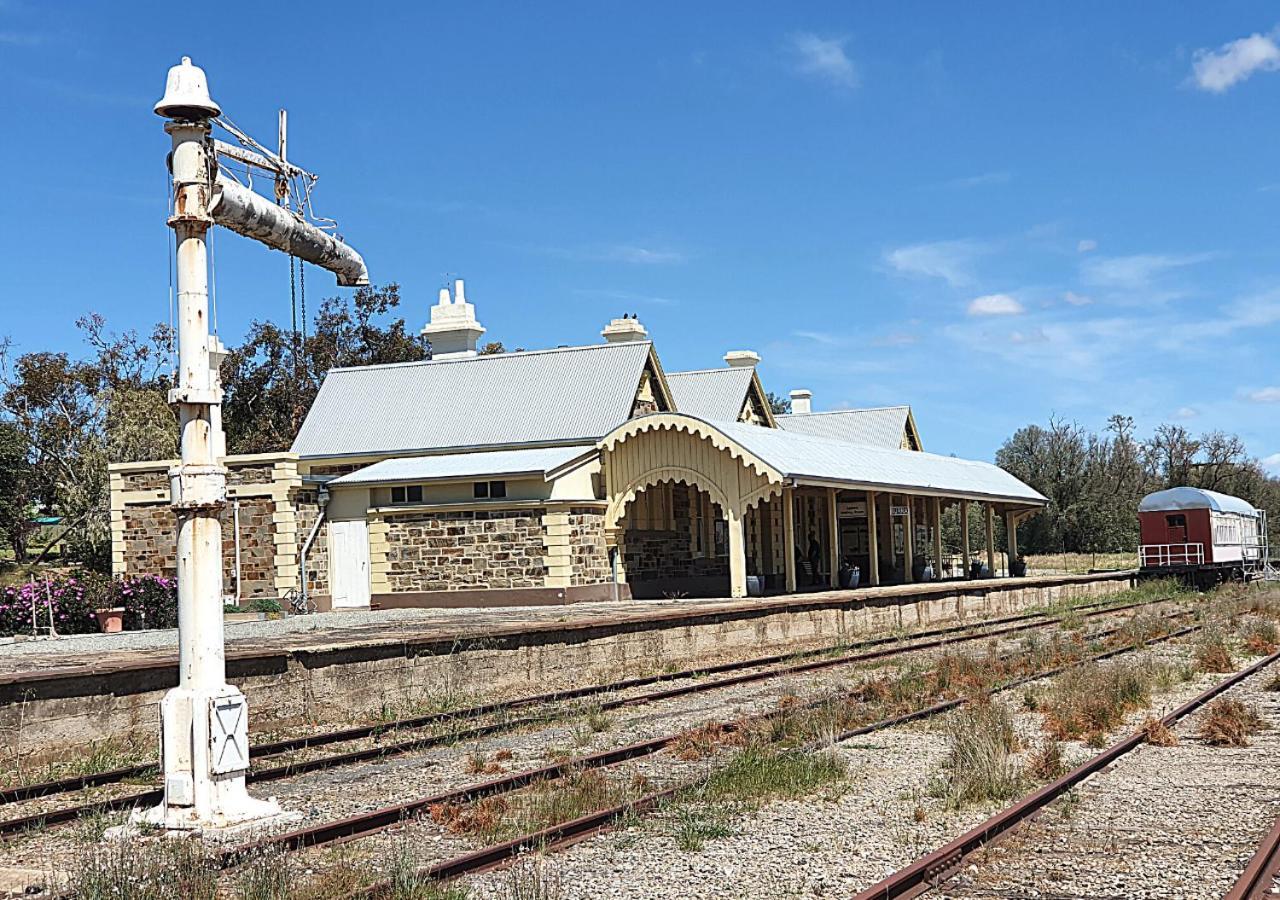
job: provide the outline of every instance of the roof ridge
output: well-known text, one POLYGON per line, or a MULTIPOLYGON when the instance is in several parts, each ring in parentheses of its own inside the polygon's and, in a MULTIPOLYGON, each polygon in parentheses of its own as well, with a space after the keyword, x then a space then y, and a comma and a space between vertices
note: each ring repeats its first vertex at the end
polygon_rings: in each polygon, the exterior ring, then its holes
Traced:
POLYGON ((352 366, 333 367, 325 373, 377 370, 418 366, 476 362, 489 359, 508 359, 567 352, 593 350, 604 350, 643 344, 651 346, 653 341, 633 341, 627 342, 594 344, 507 352, 461 357, 454 357, 352 366))
POLYGON ((779 418, 793 418, 840 414, 859 412, 866 412, 881 411, 901 409, 910 409, 910 404, 896 404, 876 407, 865 407, 828 410, 806 413, 788 413, 777 417, 779 418))
POLYGON ((725 373, 732 373, 740 371, 747 371, 749 367, 732 367, 727 366, 721 367, 673 372, 666 372, 667 378, 684 375, 710 374, 725 373))

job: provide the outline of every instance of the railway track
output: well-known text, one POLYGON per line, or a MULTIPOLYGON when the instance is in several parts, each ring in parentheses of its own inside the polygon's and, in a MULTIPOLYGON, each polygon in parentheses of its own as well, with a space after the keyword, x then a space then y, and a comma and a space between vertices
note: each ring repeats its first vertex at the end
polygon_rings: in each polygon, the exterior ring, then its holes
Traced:
MULTIPOLYGON (((1000 618, 971 625, 956 625, 917 633, 909 643, 897 637, 879 638, 847 646, 826 647, 796 654, 778 655, 513 699, 469 708, 332 731, 265 744, 257 748, 254 756, 270 758, 290 752, 438 725, 455 725, 494 715, 676 681, 688 683, 596 703, 601 711, 639 705, 792 675, 1017 634, 1062 623, 1064 617, 1035 613, 1000 618), (720 679, 705 676, 736 672, 720 679)), ((496 721, 386 744, 264 768, 254 767, 247 779, 250 783, 269 782, 315 771, 379 759, 549 723, 558 717, 551 712, 496 721)), ((0 821, 0 836, 57 825, 81 818, 160 802, 162 790, 155 788, 126 795, 44 810, 0 821)), ((12 788, 0 793, 1 805, 144 777, 155 769, 153 764, 141 764, 94 774, 12 788)), ((1086 620, 1169 603, 1169 597, 1111 606, 1104 601, 1073 608, 1086 620)))
MULTIPOLYGON (((226 849, 221 856, 221 865, 230 866, 272 852, 291 851, 369 836, 436 808, 454 804, 465 804, 590 769, 603 769, 663 751, 690 733, 685 730, 638 743, 511 774, 469 786, 417 798, 346 818, 299 829, 226 849)), ((563 848, 609 828, 621 817, 650 810, 699 784, 700 779, 663 788, 633 800, 506 840, 435 864, 418 874, 436 881, 446 881, 468 874, 477 874, 501 865, 525 850, 536 848, 552 850, 563 848)), ((1201 627, 1195 624, 1135 645, 1124 646, 1022 676, 999 685, 997 690, 1008 690, 1088 662, 1114 657, 1138 648, 1189 635, 1201 627)), ((937 715, 967 702, 963 697, 937 703, 926 708, 864 725, 837 735, 838 741, 889 728, 907 721, 937 715)), ((750 724, 783 714, 778 710, 718 725, 722 732, 731 733, 750 724)), ((385 886, 376 885, 353 896, 382 897, 385 886)), ((828 701, 821 700, 807 706, 817 707, 828 701)), ((1113 634, 1120 629, 1111 629, 1104 634, 1113 634)))
MULTIPOLYGON (((1147 741, 1144 732, 1137 731, 1109 747, 1054 781, 1042 787, 973 828, 856 895, 855 900, 886 900, 919 896, 944 883, 961 869, 967 860, 984 848, 999 841, 1019 825, 1037 815, 1051 803, 1090 777, 1103 771, 1147 741)), ((1245 669, 1232 675, 1186 702, 1159 720, 1166 727, 1172 726, 1223 693, 1280 660, 1280 653, 1273 653, 1245 669)), ((1248 889, 1261 885, 1270 890, 1271 877, 1262 873, 1277 861, 1280 826, 1267 837, 1272 843, 1256 867, 1254 882, 1248 889)), ((1253 893, 1241 893, 1240 898, 1262 895, 1253 893)))
POLYGON ((1280 818, 1279 818, 1260 843, 1256 852, 1237 881, 1224 896, 1224 900, 1259 900, 1276 897, 1273 886, 1280 873, 1280 818))

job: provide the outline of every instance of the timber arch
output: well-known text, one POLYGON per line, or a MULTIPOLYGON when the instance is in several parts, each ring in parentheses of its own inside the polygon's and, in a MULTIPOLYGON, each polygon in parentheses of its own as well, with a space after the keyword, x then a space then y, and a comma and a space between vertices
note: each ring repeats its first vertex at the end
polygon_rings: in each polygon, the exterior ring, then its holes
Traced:
POLYGON ((659 413, 628 420, 600 441, 605 492, 610 501, 604 520, 610 546, 618 558, 620 575, 632 584, 633 595, 644 595, 644 579, 672 590, 683 583, 696 593, 714 577, 723 577, 732 596, 746 596, 749 574, 759 577, 782 569, 781 504, 769 502, 784 492, 783 475, 710 423, 683 414, 659 413), (660 559, 668 570, 659 573, 660 559))

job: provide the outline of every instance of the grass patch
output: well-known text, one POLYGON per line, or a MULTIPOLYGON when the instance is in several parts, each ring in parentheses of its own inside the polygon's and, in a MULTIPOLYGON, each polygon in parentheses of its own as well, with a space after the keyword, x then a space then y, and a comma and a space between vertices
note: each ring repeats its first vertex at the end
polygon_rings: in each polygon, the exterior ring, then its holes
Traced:
POLYGON ((1201 719, 1198 734, 1201 739, 1211 746, 1245 747, 1249 745, 1248 736, 1264 727, 1263 720, 1254 708, 1232 698, 1220 698, 1211 704, 1201 719))
POLYGON ((1175 734, 1159 719, 1152 717, 1146 720, 1141 729, 1147 743, 1159 747, 1171 747, 1178 745, 1178 740, 1175 734))
POLYGON ((1043 742, 1029 758, 1026 765, 1026 773, 1032 778, 1040 782, 1051 782, 1066 773, 1067 767, 1063 757, 1060 743, 1051 739, 1043 742))
POLYGON ((973 804, 1006 800, 1018 796, 1024 788, 1026 779, 1020 766, 1013 756, 1019 746, 1011 715, 1003 704, 986 701, 970 703, 949 715, 946 722, 950 743, 950 750, 943 766, 943 774, 930 785, 930 793, 943 801, 948 808, 957 809, 973 804))
POLYGON ((705 808, 683 808, 677 809, 673 832, 673 837, 678 848, 689 853, 702 850, 707 840, 722 839, 732 836, 735 832, 724 820, 723 815, 718 811, 705 808))
POLYGON ((508 870, 500 896, 502 900, 559 900, 564 895, 558 873, 547 865, 540 859, 525 859, 518 862, 508 870))
POLYGON ((112 842, 87 851, 73 862, 70 873, 69 895, 77 900, 169 900, 180 897, 188 900, 213 900, 217 896, 219 876, 212 857, 200 841, 189 839, 165 839, 152 841, 112 842))
POLYGON ((1275 622, 1266 619, 1255 617, 1248 617, 1241 623, 1238 633, 1244 648, 1249 654, 1262 656, 1274 653, 1280 645, 1280 633, 1275 622))
POLYGON ((1084 739, 1091 744, 1098 744, 1104 734, 1118 726, 1127 714, 1149 705, 1152 686, 1156 679, 1156 666, 1125 660, 1077 667, 1062 673, 1039 700, 1039 708, 1044 712, 1044 730, 1056 740, 1084 739))
POLYGON ((1206 673, 1226 673, 1234 671, 1235 663, 1229 647, 1225 633, 1217 627, 1206 627, 1195 640, 1193 647, 1193 658, 1198 671, 1206 673))
POLYGON ((822 788, 842 782, 847 774, 846 765, 834 752, 822 750, 779 749, 755 746, 749 746, 731 757, 726 764, 711 774, 700 792, 704 799, 715 801, 755 802, 777 798, 795 798, 810 795, 822 788))

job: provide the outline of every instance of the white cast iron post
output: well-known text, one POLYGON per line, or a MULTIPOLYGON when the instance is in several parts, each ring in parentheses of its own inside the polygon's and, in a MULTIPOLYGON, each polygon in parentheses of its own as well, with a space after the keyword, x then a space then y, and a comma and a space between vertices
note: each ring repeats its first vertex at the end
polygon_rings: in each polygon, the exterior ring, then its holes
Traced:
POLYGON ((221 391, 211 368, 211 354, 221 350, 209 333, 206 234, 213 221, 209 209, 216 171, 208 120, 221 112, 209 97, 203 72, 186 59, 171 70, 165 97, 155 111, 171 120, 164 126, 172 138, 173 211, 168 223, 177 234, 178 356, 177 384, 168 397, 180 414, 181 463, 170 471, 171 501, 177 524, 177 571, 180 656, 180 683, 162 700, 163 803, 142 818, 172 830, 214 829, 280 814, 277 804, 248 797, 244 782, 249 763, 246 698, 226 681, 223 626, 223 562, 221 514, 226 498, 226 472, 215 455, 224 445, 220 415, 221 391))

